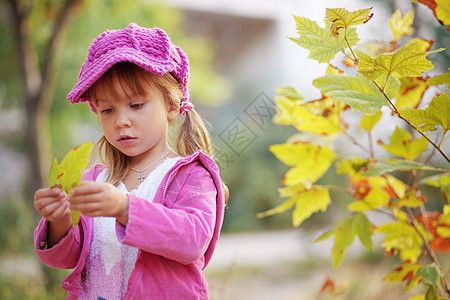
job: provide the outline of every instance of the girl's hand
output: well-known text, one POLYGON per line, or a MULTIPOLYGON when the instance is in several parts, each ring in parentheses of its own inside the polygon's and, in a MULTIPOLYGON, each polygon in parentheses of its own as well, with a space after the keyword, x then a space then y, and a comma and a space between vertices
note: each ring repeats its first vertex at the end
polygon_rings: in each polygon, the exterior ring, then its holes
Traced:
POLYGON ((109 183, 101 183, 90 181, 82 181, 80 187, 74 188, 69 199, 71 209, 79 210, 83 215, 91 217, 101 216, 114 217, 123 225, 126 225, 128 221, 128 197, 121 192, 113 185, 109 183))
POLYGON ((58 188, 44 188, 36 191, 34 197, 34 206, 37 212, 43 217, 50 222, 57 222, 61 221, 65 219, 70 221, 70 212, 69 205, 67 199, 67 195, 58 188))
POLYGON ((67 194, 63 192, 58 188, 44 188, 36 191, 34 197, 34 207, 39 214, 48 221, 47 238, 45 241, 50 248, 56 244, 67 234, 72 222, 69 206, 67 199, 67 194))

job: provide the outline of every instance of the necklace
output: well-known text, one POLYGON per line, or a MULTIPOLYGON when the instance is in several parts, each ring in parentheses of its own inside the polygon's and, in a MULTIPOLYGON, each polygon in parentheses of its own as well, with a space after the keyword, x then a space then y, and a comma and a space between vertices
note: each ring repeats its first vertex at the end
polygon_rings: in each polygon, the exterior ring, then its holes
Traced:
POLYGON ((172 151, 169 151, 162 156, 154 161, 149 165, 143 169, 140 170, 130 167, 131 170, 136 172, 141 174, 140 175, 138 178, 138 179, 141 184, 145 179, 144 172, 152 166, 157 162, 169 155, 169 153, 172 151))

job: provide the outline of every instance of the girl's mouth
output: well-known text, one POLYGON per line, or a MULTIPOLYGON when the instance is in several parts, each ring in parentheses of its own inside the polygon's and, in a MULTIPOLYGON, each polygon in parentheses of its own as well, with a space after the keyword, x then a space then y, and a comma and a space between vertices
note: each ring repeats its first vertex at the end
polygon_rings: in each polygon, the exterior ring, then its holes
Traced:
POLYGON ((119 136, 119 139, 117 141, 123 145, 128 145, 132 143, 137 139, 135 138, 130 136, 122 135, 124 136, 119 136))

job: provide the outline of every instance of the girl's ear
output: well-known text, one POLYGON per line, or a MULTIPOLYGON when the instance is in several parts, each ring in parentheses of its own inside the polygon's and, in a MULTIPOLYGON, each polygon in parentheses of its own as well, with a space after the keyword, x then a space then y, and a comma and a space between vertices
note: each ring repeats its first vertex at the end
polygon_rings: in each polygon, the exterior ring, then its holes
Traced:
POLYGON ((168 121, 170 121, 174 120, 177 116, 179 112, 179 108, 174 104, 169 104, 167 108, 168 110, 167 115, 168 121))

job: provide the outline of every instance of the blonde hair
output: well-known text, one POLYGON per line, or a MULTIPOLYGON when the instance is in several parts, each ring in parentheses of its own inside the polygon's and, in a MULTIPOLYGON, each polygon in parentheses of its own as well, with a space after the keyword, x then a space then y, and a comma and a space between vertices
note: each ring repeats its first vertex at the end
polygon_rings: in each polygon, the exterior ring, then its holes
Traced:
MULTIPOLYGON (((123 89, 139 96, 147 96, 149 90, 156 88, 163 93, 167 107, 179 109, 183 96, 176 79, 169 73, 159 76, 146 71, 134 64, 129 62, 121 62, 116 64, 112 67, 90 87, 88 91, 94 105, 98 107, 97 92, 100 90, 109 96, 115 98, 117 91, 117 87, 113 85, 113 79, 117 79, 123 89)), ((202 119, 193 108, 186 113, 175 143, 175 150, 179 156, 186 156, 192 154, 200 149, 207 155, 213 158, 213 149, 209 133, 202 119)), ((109 169, 108 182, 116 185, 124 179, 129 170, 131 161, 130 158, 111 145, 104 136, 97 143, 98 151, 100 159, 109 169)))

